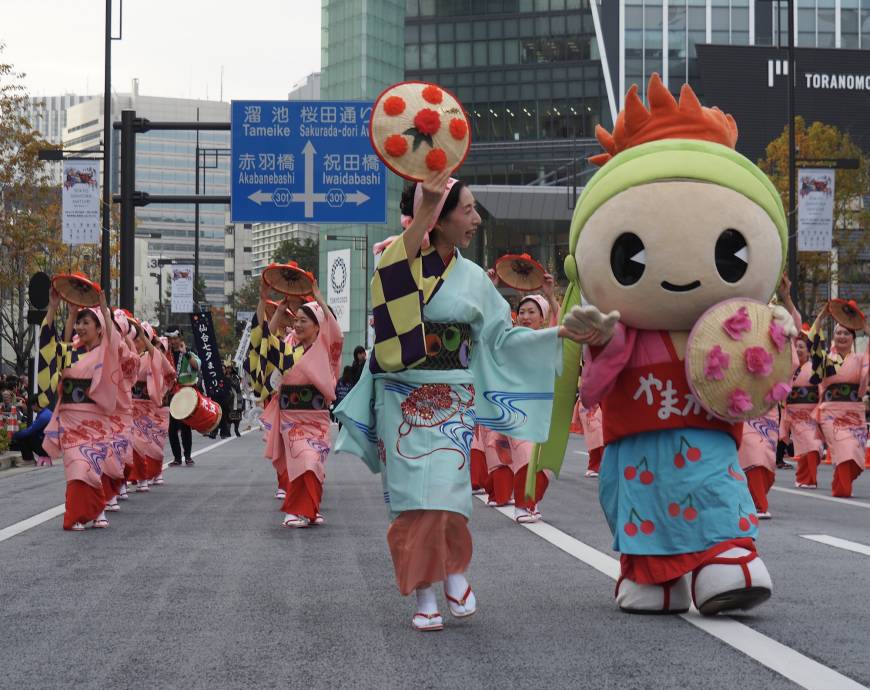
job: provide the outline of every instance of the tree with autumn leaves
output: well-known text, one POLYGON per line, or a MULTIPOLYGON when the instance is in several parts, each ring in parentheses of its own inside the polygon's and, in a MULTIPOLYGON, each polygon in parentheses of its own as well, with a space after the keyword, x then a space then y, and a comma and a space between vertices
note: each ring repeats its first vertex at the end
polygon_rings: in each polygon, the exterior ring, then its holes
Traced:
MULTIPOLYGON (((870 258, 870 208, 865 200, 870 194, 870 162, 858 145, 845 133, 834 126, 815 121, 808 126, 801 116, 795 119, 796 142, 799 159, 855 158, 860 162, 858 170, 836 170, 834 205, 833 245, 837 252, 837 261, 833 263, 831 255, 825 252, 800 252, 798 256, 797 306, 805 320, 811 321, 821 306, 828 298, 828 289, 833 280, 838 283, 840 297, 857 300, 866 309, 870 300, 870 273, 865 266, 870 258)), ((788 131, 786 127, 781 135, 767 146, 766 157, 758 163, 780 192, 784 206, 788 207, 788 181, 789 163, 788 131)))

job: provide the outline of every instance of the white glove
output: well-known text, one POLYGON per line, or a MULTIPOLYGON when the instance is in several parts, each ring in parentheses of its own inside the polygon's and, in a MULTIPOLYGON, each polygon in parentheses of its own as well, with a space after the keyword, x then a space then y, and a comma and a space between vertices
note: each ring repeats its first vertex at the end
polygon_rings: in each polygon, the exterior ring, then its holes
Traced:
POLYGON ((782 306, 778 305, 773 306, 773 321, 781 327, 787 337, 794 338, 798 336, 798 330, 795 324, 792 314, 782 306))
POLYGON ((596 346, 601 346, 607 343, 612 338, 615 327, 620 318, 620 313, 614 310, 605 315, 596 306, 574 306, 568 313, 563 321, 564 336, 569 338, 579 343, 584 343, 596 346))

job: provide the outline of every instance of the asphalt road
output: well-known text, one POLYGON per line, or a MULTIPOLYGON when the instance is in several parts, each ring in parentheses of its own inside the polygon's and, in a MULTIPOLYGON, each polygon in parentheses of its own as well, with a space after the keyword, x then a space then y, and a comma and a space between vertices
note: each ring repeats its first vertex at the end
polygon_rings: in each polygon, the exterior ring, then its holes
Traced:
MULTIPOLYGON (((849 687, 849 679, 870 686, 870 473, 857 480, 853 504, 821 499, 828 493, 771 493, 772 521, 762 524, 759 549, 773 576, 775 592, 768 604, 745 615, 728 617, 705 630, 697 613, 681 618, 621 614, 614 606, 610 536, 597 503, 597 481, 581 477, 586 463, 581 439, 572 439, 562 478, 552 484, 541 506, 548 527, 527 529, 478 502, 472 522, 475 550, 469 576, 479 603, 478 614, 462 622, 448 618, 443 632, 423 634, 411 630, 412 599, 403 600, 396 590, 385 540, 387 522, 379 480, 356 458, 331 456, 323 504, 327 525, 303 530, 282 529, 272 466, 264 460, 258 432, 201 452, 195 467, 167 468, 167 484, 123 503, 106 531, 62 532, 60 516, 28 528, 24 520, 63 503, 64 480, 61 466, 0 476, 0 688, 472 688, 724 688, 849 687), (803 538, 807 534, 832 536, 868 547, 865 554, 803 538)), ((778 488, 791 488, 794 474, 782 470, 777 477, 778 488)), ((831 470, 823 467, 819 485, 829 487, 831 470)), ((194 450, 206 449, 213 441, 197 438, 194 450)))

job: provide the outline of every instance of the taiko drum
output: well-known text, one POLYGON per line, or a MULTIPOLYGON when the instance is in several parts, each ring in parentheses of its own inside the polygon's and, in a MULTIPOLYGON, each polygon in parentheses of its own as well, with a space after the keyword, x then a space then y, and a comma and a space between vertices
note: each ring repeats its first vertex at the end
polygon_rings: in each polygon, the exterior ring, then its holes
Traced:
POLYGON ((193 429, 204 434, 208 434, 220 424, 222 414, 221 407, 211 399, 203 395, 193 387, 183 387, 173 396, 170 402, 170 413, 172 417, 186 424, 193 429))

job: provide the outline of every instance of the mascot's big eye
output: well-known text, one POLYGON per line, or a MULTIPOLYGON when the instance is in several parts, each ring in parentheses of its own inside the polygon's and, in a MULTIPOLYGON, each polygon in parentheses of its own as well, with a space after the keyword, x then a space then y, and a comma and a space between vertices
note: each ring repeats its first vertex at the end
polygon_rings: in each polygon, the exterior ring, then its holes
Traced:
POLYGON ((736 283, 744 276, 748 267, 748 247, 744 236, 736 229, 728 228, 720 234, 715 247, 715 260, 717 271, 726 282, 736 283))
POLYGON ((615 241, 611 251, 610 260, 612 272, 619 283, 625 286, 629 286, 638 282, 644 273, 646 262, 644 244, 638 236, 632 233, 623 233, 615 241))

